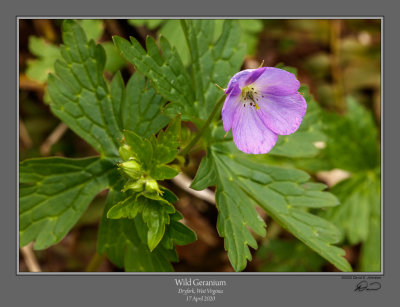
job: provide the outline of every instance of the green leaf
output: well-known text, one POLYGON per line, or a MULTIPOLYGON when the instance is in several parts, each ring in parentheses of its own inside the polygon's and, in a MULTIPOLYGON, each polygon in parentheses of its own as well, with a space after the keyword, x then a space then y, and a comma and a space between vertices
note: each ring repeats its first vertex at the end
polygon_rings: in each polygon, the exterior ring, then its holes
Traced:
POLYGON ((164 236, 166 224, 170 224, 170 218, 167 210, 169 210, 164 206, 160 206, 160 204, 154 201, 148 200, 148 204, 143 208, 142 215, 143 221, 147 224, 148 228, 147 238, 148 246, 151 252, 155 248, 164 236))
POLYGON ((165 131, 160 131, 157 138, 157 142, 154 149, 155 154, 154 157, 156 164, 166 164, 172 162, 175 158, 178 153, 178 148, 180 144, 181 120, 179 115, 172 120, 165 131))
POLYGON ((123 219, 115 220, 107 219, 106 214, 113 204, 117 203, 123 200, 126 196, 125 194, 111 189, 108 196, 99 230, 99 237, 97 245, 98 252, 102 254, 106 253, 108 257, 113 263, 119 267, 124 267, 126 271, 139 272, 166 272, 173 271, 170 261, 177 261, 177 256, 175 250, 168 250, 159 244, 151 253, 145 240, 140 236, 143 236, 143 223, 140 216, 133 219, 123 219))
POLYGON ((354 172, 361 172, 367 170, 372 170, 380 165, 380 150, 378 140, 378 131, 371 112, 368 111, 353 99, 349 98, 347 101, 348 105, 348 112, 343 116, 335 114, 326 114, 324 120, 326 123, 326 132, 329 138, 326 148, 323 153, 324 154, 322 158, 328 160, 331 168, 338 168, 354 172))
POLYGON ((179 222, 173 220, 175 215, 171 215, 171 222, 166 229, 165 234, 161 243, 165 248, 170 249, 175 245, 173 244, 180 245, 186 245, 191 243, 197 240, 196 234, 193 231, 183 224, 179 222))
MULTIPOLYGON (((192 60, 192 68, 193 81, 188 75, 176 50, 172 48, 164 37, 160 37, 160 48, 162 56, 154 40, 148 36, 146 40, 147 53, 135 39, 131 37, 131 43, 119 37, 114 37, 114 42, 124 57, 151 80, 154 87, 163 97, 171 102, 164 111, 171 117, 181 112, 183 120, 196 120, 196 118, 207 119, 210 110, 223 94, 214 84, 226 85, 231 77, 238 71, 241 65, 246 51, 244 45, 240 45, 240 28, 236 21, 229 20, 225 21, 222 33, 215 42, 214 35, 214 20, 181 20, 192 60), (194 93, 193 82, 197 91, 194 93)), ((180 39, 174 41, 174 47, 179 48, 183 47, 181 34, 177 35, 169 35, 169 39, 173 40, 181 35, 180 39)), ((169 21, 165 25, 174 23, 178 21, 169 21)))
MULTIPOLYGON (((217 226, 220 234, 225 237, 225 246, 234 269, 238 271, 244 269, 247 260, 251 260, 251 255, 247 245, 257 249, 257 245, 248 228, 249 226, 258 234, 265 236, 264 223, 254 210, 254 205, 259 205, 276 221, 304 243, 333 264, 342 271, 351 271, 351 267, 343 257, 344 253, 343 249, 330 245, 339 241, 340 234, 333 224, 307 211, 305 207, 320 208, 338 205, 337 199, 332 195, 326 192, 322 192, 323 185, 310 183, 308 174, 298 170, 266 165, 252 155, 248 155, 238 151, 231 139, 223 138, 224 130, 220 127, 213 132, 215 141, 208 150, 208 162, 204 163, 215 170, 216 176, 216 197, 219 213, 217 226)), ((206 184, 198 184, 206 181, 207 173, 203 170, 204 177, 197 176, 194 184, 204 188, 206 184)))
POLYGON ((326 124, 326 131, 329 138, 326 147, 318 159, 325 161, 325 169, 340 168, 351 172, 351 177, 335 185, 331 190, 339 199, 343 205, 329 209, 322 215, 337 225, 341 231, 341 241, 345 240, 353 245, 362 243, 359 270, 366 272, 375 272, 381 270, 381 246, 380 242, 381 232, 380 213, 381 207, 380 192, 380 156, 378 136, 378 130, 371 112, 349 97, 347 114, 341 116, 334 114, 326 114, 324 120, 326 124))
POLYGON ((129 19, 128 22, 131 26, 145 26, 149 29, 152 30, 158 27, 159 26, 165 21, 161 19, 129 19))
POLYGON ((141 197, 138 201, 135 196, 136 195, 132 195, 114 205, 108 210, 107 214, 107 218, 112 219, 118 219, 125 218, 134 219, 137 215, 137 214, 143 210, 143 205, 144 207, 145 203, 141 197))
POLYGON ((154 164, 153 159, 153 147, 151 143, 148 139, 140 137, 135 133, 131 131, 126 130, 124 133, 124 138, 126 142, 131 148, 132 150, 136 155, 139 160, 143 165, 144 169, 149 170, 150 170, 153 164, 154 164))
POLYGON ((114 114, 115 107, 112 103, 112 99, 103 76, 105 57, 104 49, 99 45, 95 45, 93 41, 87 41, 84 31, 77 23, 71 20, 65 20, 63 24, 63 40, 65 45, 61 46, 61 52, 63 59, 55 64, 56 75, 50 75, 48 81, 48 89, 52 101, 50 106, 54 114, 67 124, 72 130, 94 147, 99 152, 107 156, 118 156, 119 140, 122 136, 118 121, 118 114, 114 114))
POLYGON ((360 271, 367 272, 379 272, 382 270, 381 265, 381 218, 380 207, 374 205, 371 211, 370 220, 370 232, 368 238, 364 242, 361 249, 360 266, 360 271))
POLYGON ((150 140, 142 137, 131 131, 126 130, 124 133, 125 140, 144 168, 154 180, 159 180, 170 179, 176 176, 179 172, 179 167, 176 165, 165 165, 171 162, 177 157, 180 138, 181 123, 180 116, 176 116, 170 123, 165 131, 160 131, 156 139, 153 135, 150 140))
POLYGON ((147 53, 135 38, 131 37, 131 43, 120 37, 114 35, 113 39, 116 46, 120 51, 126 60, 135 65, 136 69, 150 79, 156 91, 173 105, 177 107, 174 112, 173 116, 180 112, 187 119, 197 116, 194 107, 195 101, 192 86, 192 82, 181 61, 175 49, 171 47, 167 41, 163 38, 160 39, 161 54, 153 38, 147 37, 146 41, 147 53))
POLYGON ((148 246, 151 252, 158 244, 164 235, 166 224, 170 223, 169 215, 175 212, 174 207, 165 200, 160 197, 154 199, 150 199, 142 196, 133 195, 119 202, 110 209, 107 214, 107 218, 114 219, 128 218, 133 219, 141 212, 143 220, 146 223, 148 228, 147 237, 148 246))
POLYGON ((179 167, 175 167, 164 165, 155 165, 151 170, 150 174, 152 178, 156 180, 160 180, 171 179, 175 177, 179 174, 179 167))
POLYGON ((242 42, 246 43, 247 49, 247 54, 250 55, 256 55, 257 50, 257 46, 260 40, 259 39, 259 34, 262 32, 263 28, 263 22, 262 20, 252 19, 247 19, 245 20, 239 20, 239 23, 242 29, 242 33, 243 33, 241 40, 242 42))
POLYGON ((260 263, 259 267, 260 271, 267 272, 320 272, 325 262, 324 259, 310 249, 305 245, 299 241, 274 239, 266 242, 266 244, 262 245, 256 255, 257 259, 260 263))
POLYGON ((182 244, 187 241, 190 241, 193 236, 188 229, 183 229, 182 226, 171 224, 171 220, 177 221, 183 217, 177 212, 172 204, 177 201, 177 197, 172 192, 165 188, 162 188, 163 192, 163 197, 157 194, 149 195, 141 193, 137 193, 132 195, 112 206, 107 213, 107 218, 112 219, 120 219, 124 218, 135 219, 139 213, 146 226, 141 228, 142 241, 147 242, 150 252, 155 249, 163 238, 165 233, 168 237, 163 241, 163 246, 170 250, 174 247, 173 243, 182 244), (172 229, 166 231, 166 228, 171 225, 172 229))
POLYGON ((361 260, 361 264, 360 269, 367 272, 380 271, 380 253, 381 249, 380 240, 381 235, 380 212, 381 205, 380 198, 380 172, 376 172, 369 171, 355 174, 350 178, 335 185, 331 190, 338 197, 342 204, 341 206, 328 210, 323 216, 334 223, 342 232, 342 241, 345 237, 351 245, 362 243, 361 260))
POLYGON ((307 110, 299 129, 294 133, 290 135, 280 135, 276 144, 269 154, 272 155, 282 156, 292 158, 314 157, 321 151, 315 145, 316 142, 326 142, 327 139, 323 131, 322 113, 320 108, 313 98, 306 86, 302 86, 299 91, 300 91, 307 102, 307 110))
POLYGON ((364 180, 366 180, 365 176, 357 176, 341 182, 332 188, 331 190, 339 199, 342 205, 336 208, 327 211, 324 217, 328 219, 342 230, 342 235, 347 237, 351 245, 355 245, 367 239, 369 232, 369 222, 370 208, 369 204, 370 184, 364 180))
MULTIPOLYGON (((135 72, 126 85, 126 93, 124 92, 125 97, 122 101, 121 110, 122 110, 121 115, 123 126, 126 130, 131 130, 143 137, 149 138, 152 134, 156 133, 167 124, 169 119, 163 114, 161 113, 161 109, 166 102, 163 98, 154 91, 154 89, 147 84, 145 78, 142 74, 135 72)), ((123 90, 123 82, 120 86, 121 90, 123 90)))
MULTIPOLYGON (((190 56, 183 30, 180 25, 180 20, 168 19, 170 20, 135 20, 131 22, 132 25, 137 26, 145 26, 151 30, 159 27, 157 34, 163 36, 175 47, 179 54, 184 65, 187 66, 190 61, 190 56)), ((255 55, 258 42, 258 37, 263 28, 263 24, 261 20, 253 20, 238 20, 240 26, 242 30, 240 44, 246 45, 247 55, 255 55)), ((215 41, 221 35, 223 27, 224 20, 211 20, 215 23, 214 32, 212 36, 215 41)))
POLYGON ((102 20, 94 19, 85 19, 78 21, 80 25, 86 34, 86 35, 89 41, 90 40, 98 41, 101 37, 104 31, 104 25, 102 20))
POLYGON ((35 249, 44 249, 59 242, 76 223, 96 194, 107 187, 111 176, 115 176, 113 161, 97 158, 77 159, 55 158, 28 159, 20 164, 20 203, 19 207, 20 245, 23 246, 35 240, 35 249))
POLYGON ((166 38, 177 51, 184 65, 187 66, 190 62, 190 57, 189 52, 185 38, 182 28, 180 24, 180 20, 166 20, 156 33, 166 38))
MULTIPOLYGON (((37 59, 29 59, 27 62, 27 68, 26 73, 29 78, 37 81, 42 83, 46 82, 49 73, 54 73, 54 64, 57 59, 60 59, 61 56, 59 48, 55 45, 46 41, 46 40, 40 37, 30 36, 29 39, 28 48, 31 53, 37 57, 37 59)), ((101 20, 80 20, 79 22, 86 34, 89 40, 90 39, 98 40, 102 34, 104 29, 103 24, 101 20)))
POLYGON ((34 36, 29 37, 28 47, 30 52, 38 58, 36 59, 31 59, 27 61, 27 68, 26 73, 29 78, 37 81, 43 83, 47 80, 48 74, 53 72, 54 70, 53 66, 56 59, 60 58, 60 53, 59 48, 52 44, 45 41, 45 39, 34 36))
POLYGON ((209 186, 215 185, 217 181, 217 174, 211 158, 211 153, 209 149, 208 148, 206 157, 204 157, 201 161, 199 168, 193 181, 190 187, 193 189, 198 190, 200 191, 205 189, 209 186))
POLYGON ((199 114, 200 118, 204 119, 208 118, 210 111, 223 95, 223 92, 214 85, 216 83, 223 87, 227 85, 229 80, 241 67, 246 50, 244 45, 240 43, 240 28, 237 22, 233 20, 225 20, 222 32, 217 41, 214 41, 214 29, 215 21, 211 20, 199 20, 181 20, 181 24, 187 41, 192 62, 193 70, 193 76, 196 92, 196 101, 195 105, 199 110, 199 114))

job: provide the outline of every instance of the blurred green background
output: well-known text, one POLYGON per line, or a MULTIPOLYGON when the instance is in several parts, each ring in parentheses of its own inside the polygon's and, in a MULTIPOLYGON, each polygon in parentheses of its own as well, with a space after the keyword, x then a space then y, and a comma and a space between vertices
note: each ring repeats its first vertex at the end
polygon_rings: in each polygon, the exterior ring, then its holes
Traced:
MULTIPOLYGON (((380 271, 380 171, 381 71, 381 19, 312 20, 302 19, 264 19, 260 20, 239 20, 242 31, 242 40, 247 45, 247 54, 242 68, 257 68, 263 60, 265 66, 285 65, 296 68, 298 79, 309 86, 311 93, 323 109, 324 131, 328 140, 322 144, 315 144, 321 148, 321 153, 310 159, 270 159, 271 163, 294 165, 308 171, 316 181, 324 182, 341 201, 342 206, 320 213, 338 226, 344 235, 340 244, 346 251, 346 256, 356 271, 380 271)), ((48 73, 53 71, 54 62, 60 56, 58 47, 61 42, 61 20, 19 19, 19 144, 20 160, 34 157, 49 156, 85 157, 97 154, 91 147, 73 133, 50 112, 48 105, 49 98, 46 92, 46 81, 48 73)), ((180 197, 177 206, 187 220, 189 226, 197 232, 199 240, 191 245, 177 248, 182 261, 174 266, 177 271, 233 271, 223 247, 223 241, 218 235, 215 228, 217 213, 215 207, 195 198, 169 183, 164 183, 180 197)), ((105 75, 108 80, 120 69, 126 81, 135 69, 122 58, 112 44, 112 35, 126 37, 133 36, 143 43, 147 35, 158 36, 163 35, 176 47, 186 65, 190 61, 184 37, 178 20, 79 20, 86 34, 104 47, 107 55, 105 75)), ((106 192, 102 192, 96 198, 76 226, 59 244, 43 251, 35 251, 34 254, 42 271, 86 271, 95 252, 98 223, 102 212, 106 192)), ((283 230, 268 217, 263 216, 269 224, 267 238, 258 238, 260 245, 246 271, 288 272, 301 271, 334 271, 335 268, 283 230)), ((194 174, 201 159, 199 155, 194 157, 186 171, 190 176, 194 174)), ((100 271, 118 271, 115 266, 103 258, 100 271)), ((24 253, 20 260, 20 271, 29 271, 24 253)), ((217 20, 215 26, 215 38, 221 32, 223 20, 217 20)))

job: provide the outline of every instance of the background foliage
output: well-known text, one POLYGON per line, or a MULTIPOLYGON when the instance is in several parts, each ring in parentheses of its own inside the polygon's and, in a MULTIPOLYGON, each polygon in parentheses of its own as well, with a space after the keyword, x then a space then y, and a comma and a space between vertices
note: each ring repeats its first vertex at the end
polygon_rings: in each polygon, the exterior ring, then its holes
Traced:
MULTIPOLYGON (((80 72, 86 57, 75 60, 78 78, 67 77, 68 62, 59 61, 54 70, 54 62, 70 51, 59 47, 61 41, 60 20, 20 20, 20 159, 44 156, 87 157, 102 153, 111 159, 79 159, 74 167, 64 165, 64 158, 50 158, 49 163, 27 162, 20 174, 20 183, 59 181, 51 176, 49 164, 58 168, 63 177, 70 176, 69 187, 55 185, 51 195, 58 195, 54 200, 40 199, 40 190, 33 187, 22 192, 20 206, 22 231, 28 216, 38 222, 26 222, 30 229, 20 239, 24 245, 36 237, 36 248, 45 248, 59 241, 48 249, 35 252, 44 271, 80 271, 89 269, 95 258, 98 223, 104 209, 123 199, 117 187, 112 188, 105 203, 106 192, 98 192, 109 186, 116 174, 107 166, 117 154, 122 129, 127 128, 146 138, 166 125, 170 117, 184 109, 184 121, 190 120, 197 125, 208 116, 213 104, 222 94, 209 81, 223 84, 238 68, 231 66, 242 56, 246 55, 242 68, 257 67, 262 58, 267 66, 275 66, 281 63, 295 68, 301 83, 311 85, 300 90, 309 102, 307 114, 298 132, 291 136, 281 137, 270 155, 259 157, 245 157, 230 147, 219 126, 214 126, 203 144, 207 149, 207 159, 203 161, 192 187, 200 189, 207 187, 210 180, 218 186, 217 197, 221 217, 217 218, 216 208, 192 197, 169 182, 164 182, 180 199, 175 204, 199 239, 191 244, 177 247, 176 252, 168 248, 168 238, 150 254, 142 253, 137 262, 129 260, 146 248, 138 248, 143 241, 139 229, 145 227, 141 218, 132 223, 102 218, 99 236, 98 251, 106 251, 111 262, 102 259, 100 270, 113 271, 122 269, 136 271, 144 267, 157 271, 230 271, 234 269, 253 271, 330 271, 347 267, 333 250, 322 258, 301 242, 318 250, 320 242, 339 242, 355 271, 380 271, 380 22, 372 20, 242 20, 235 24, 243 33, 241 37, 231 38, 229 33, 235 33, 234 26, 223 28, 223 21, 217 21, 212 29, 198 22, 181 27, 179 20, 103 20, 85 20, 79 21, 87 37, 102 45, 102 50, 89 43, 88 55, 97 61, 87 77, 94 76, 91 88, 66 98, 82 106, 81 110, 70 107, 71 117, 55 104, 51 104, 52 111, 86 141, 80 139, 53 116, 48 105, 51 96, 63 95, 62 79, 75 83, 77 90, 85 72, 80 72), (295 219, 289 220, 257 193, 259 184, 272 183, 269 196, 278 203, 280 190, 286 196, 291 189, 290 203, 307 204, 308 208, 290 208, 295 219), (58 202, 76 196, 75 212, 59 206, 54 214, 63 216, 73 228, 58 227, 57 221, 44 217, 42 208, 52 201, 58 202), (184 78, 177 87, 184 95, 175 95, 173 89, 158 81, 157 65, 164 62, 173 64, 176 71, 161 71, 172 80, 178 75, 184 78), (289 166, 304 170, 272 178, 255 177, 250 165, 261 161, 270 165, 262 172, 276 174, 276 169, 289 166), (209 86, 193 92, 187 85, 191 77, 182 68, 193 60, 193 70, 200 71, 209 62, 215 63, 209 73, 194 74, 196 83, 209 86), (340 231, 333 237, 328 225, 321 221, 320 229, 307 228, 307 217, 315 214, 332 222, 340 231), (229 224, 225 216, 243 215, 254 233, 244 226, 242 230, 229 224), (241 199, 244 204, 248 199, 264 208, 258 215, 232 204, 241 199), (326 183, 342 204, 338 207, 336 200, 320 192, 324 185, 306 182, 311 176, 312 180, 326 183), (144 93, 136 89, 146 84, 145 77, 135 72, 132 64, 149 79, 160 96, 149 86, 144 93), (238 170, 240 178, 234 187, 228 183, 231 169, 238 170), (95 113, 91 104, 95 96, 105 103, 95 113), (204 40, 189 31, 200 26, 207 35, 204 40), (252 248, 260 246, 256 252, 245 245, 237 250, 237 241, 231 237, 246 241, 252 248), (82 187, 81 182, 106 172, 102 178, 82 187), (208 50, 209 43, 225 35, 229 40, 219 40, 212 52, 208 50), (93 123, 78 122, 79 114, 88 114, 93 123), (111 122, 101 118, 101 112, 117 114, 111 122), (224 239, 230 261, 215 229, 215 223, 224 239), (312 239, 316 232, 330 234, 322 241, 312 239), (113 35, 126 38, 130 35, 136 37, 136 41, 129 42, 118 38, 111 40, 113 35), (304 236, 293 237, 288 231, 301 228, 304 236), (172 102, 162 115, 157 112, 167 100, 172 102), (89 198, 97 196, 87 209, 82 198, 89 198), (199 105, 191 106, 181 98, 198 101, 199 105), (94 129, 105 136, 93 138, 90 132, 94 129), (23 201, 37 193, 36 203, 23 201), (115 110, 104 109, 110 98, 115 110), (192 49, 200 44, 201 53, 196 56, 192 49), (76 178, 76 172, 87 172, 87 177, 76 178), (347 178, 339 182, 336 169, 347 178), (48 73, 58 77, 49 78, 50 92, 46 82, 48 73), (316 209, 324 197, 324 210, 316 209), (177 259, 178 254, 181 262, 172 264, 168 261, 177 259), (226 238, 226 231, 239 233, 226 238), (144 52, 145 47, 151 58, 143 58, 144 52), (163 50, 163 58, 158 53, 158 45, 163 50), (153 109, 143 109, 150 101, 153 109), (251 196, 240 193, 244 190, 251 191, 251 196), (175 49, 169 51, 167 40, 175 49), (184 34, 191 38, 186 43, 184 34), (158 40, 160 33, 166 38, 158 40), (177 63, 177 55, 183 60, 177 63), (268 227, 265 238, 265 223, 268 227)), ((194 152, 185 172, 194 177, 204 151, 194 152)), ((183 142, 193 127, 189 124, 183 126, 181 137, 183 142)), ((182 217, 177 215, 169 223, 171 230, 183 224, 176 222, 182 217)), ((186 244, 194 240, 189 233, 179 243, 186 244)), ((21 270, 27 269, 22 258, 21 270)))

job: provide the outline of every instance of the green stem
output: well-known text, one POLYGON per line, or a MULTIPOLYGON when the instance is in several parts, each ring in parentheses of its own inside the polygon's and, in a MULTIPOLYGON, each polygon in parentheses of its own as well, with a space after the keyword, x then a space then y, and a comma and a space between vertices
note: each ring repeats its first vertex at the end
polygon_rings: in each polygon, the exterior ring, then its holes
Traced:
POLYGON ((224 101, 225 96, 222 96, 220 100, 218 101, 214 107, 214 108, 204 124, 201 128, 196 134, 187 146, 180 151, 180 156, 181 156, 185 157, 189 152, 196 144, 204 133, 221 107, 221 106, 224 101))

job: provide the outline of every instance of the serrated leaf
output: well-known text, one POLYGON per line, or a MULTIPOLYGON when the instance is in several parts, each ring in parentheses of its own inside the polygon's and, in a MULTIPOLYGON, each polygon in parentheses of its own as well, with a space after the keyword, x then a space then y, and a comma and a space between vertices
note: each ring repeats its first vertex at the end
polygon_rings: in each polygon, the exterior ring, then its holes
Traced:
MULTIPOLYGON (((157 33, 165 37, 177 50, 185 66, 189 64, 190 60, 189 50, 188 49, 183 31, 180 25, 180 20, 168 19, 170 20, 133 20, 131 24, 135 26, 145 26, 149 29, 154 29, 159 26, 157 33)), ((262 31, 263 25, 262 20, 238 20, 240 26, 242 30, 240 44, 246 44, 247 55, 254 55, 255 53, 258 42, 258 34, 262 31)), ((222 32, 224 20, 212 20, 215 24, 213 36, 214 40, 218 39, 222 32)))
POLYGON ((330 168, 338 168, 354 172, 361 172, 369 169, 372 170, 379 166, 380 162, 380 155, 378 139, 378 131, 371 113, 353 99, 349 97, 348 101, 348 112, 343 116, 331 113, 325 114, 324 120, 326 124, 326 132, 329 137, 329 140, 321 158, 330 161, 330 168))
POLYGON ((109 157, 118 156, 119 140, 122 136, 117 120, 119 115, 114 114, 114 109, 107 85, 104 80, 103 73, 105 58, 104 49, 92 41, 87 41, 84 31, 77 23, 71 20, 65 20, 63 24, 63 40, 65 45, 61 47, 62 60, 56 62, 55 69, 57 75, 50 75, 48 81, 48 90, 52 100, 50 106, 54 114, 67 124, 71 129, 90 144, 99 152, 109 157))
POLYGON ((169 43, 165 39, 161 38, 160 42, 160 46, 163 54, 161 55, 154 40, 150 37, 146 39, 147 53, 135 38, 131 37, 131 42, 115 35, 113 39, 116 46, 120 51, 124 58, 135 66, 137 70, 145 75, 152 81, 152 84, 158 93, 173 104, 178 106, 178 110, 182 110, 182 115, 186 118, 196 117, 196 113, 193 107, 195 101, 192 86, 192 82, 181 61, 175 49, 170 47, 169 43))
POLYGON ((211 157, 211 153, 209 149, 207 151, 207 155, 202 159, 198 170, 197 171, 196 175, 190 187, 193 189, 200 191, 205 189, 209 186, 215 185, 217 181, 216 173, 212 158, 209 157, 211 157))
POLYGON ((165 248, 170 249, 175 245, 173 244, 180 245, 186 245, 196 241, 197 237, 195 233, 189 228, 185 225, 173 219, 180 220, 182 217, 175 218, 175 214, 171 216, 171 222, 166 229, 165 234, 161 242, 161 243, 165 248))
POLYGON ((150 139, 144 138, 131 131, 126 130, 124 133, 124 137, 126 142, 139 160, 145 170, 149 172, 149 174, 153 179, 158 180, 170 179, 176 176, 179 172, 179 167, 176 165, 166 165, 166 163, 172 162, 176 157, 178 153, 181 125, 180 116, 176 116, 170 123, 165 131, 160 131, 156 139, 153 135, 150 139))
MULTIPOLYGON (((46 82, 49 73, 54 73, 54 64, 56 60, 61 58, 60 49, 55 45, 46 41, 46 40, 40 37, 30 36, 28 46, 30 52, 38 58, 36 59, 29 59, 27 62, 27 67, 26 74, 31 79, 42 83, 46 82)), ((79 23, 85 32, 89 40, 91 39, 98 40, 103 33, 104 27, 101 20, 78 20, 79 23)))
POLYGON ((381 270, 381 247, 380 240, 381 234, 380 213, 381 207, 380 192, 380 157, 378 135, 378 130, 371 113, 353 99, 348 98, 348 110, 345 115, 327 114, 324 120, 327 124, 326 129, 329 140, 319 159, 326 161, 325 169, 340 168, 351 172, 351 177, 335 185, 331 190, 338 197, 342 204, 340 207, 328 209, 323 216, 330 220, 338 226, 342 233, 342 240, 346 239, 352 245, 362 243, 359 270, 366 272, 375 272, 381 270))
POLYGON ((338 197, 342 204, 337 208, 333 208, 327 211, 323 216, 337 225, 342 232, 342 241, 345 237, 351 245, 363 243, 361 255, 361 263, 360 270, 369 272, 380 271, 380 252, 381 248, 380 243, 381 230, 380 223, 380 210, 381 206, 380 199, 380 185, 379 172, 373 172, 369 171, 355 174, 350 178, 341 182, 334 186, 331 190, 338 197))
POLYGON ((124 131, 124 138, 126 142, 131 148, 139 160, 143 165, 146 170, 151 168, 153 164, 153 149, 152 145, 148 139, 140 137, 135 133, 132 131, 125 130, 127 131, 124 131))
MULTIPOLYGON (((260 206, 282 226, 307 245, 342 271, 351 271, 351 267, 343 257, 344 253, 343 249, 330 245, 339 241, 339 232, 334 225, 323 219, 306 211, 304 207, 326 207, 338 205, 337 199, 327 192, 320 192, 323 186, 308 183, 309 177, 307 173, 298 170, 266 165, 251 155, 247 155, 238 151, 231 139, 220 137, 224 134, 220 126, 214 133, 215 142, 209 149, 208 153, 216 172, 216 199, 219 212, 218 221, 218 232, 225 237, 225 246, 228 251, 228 255, 235 270, 242 270, 246 264, 246 260, 251 260, 251 255, 247 245, 257 249, 257 244, 248 230, 247 226, 251 227, 257 234, 265 235, 264 224, 253 207, 256 204, 260 206)), ((207 181, 202 177, 198 176, 196 182, 207 181)), ((201 188, 206 186, 202 183, 201 188)))
POLYGON ((125 198, 125 194, 111 189, 108 196, 99 230, 99 237, 97 245, 98 252, 102 254, 106 253, 108 257, 113 263, 119 267, 124 267, 126 271, 139 272, 166 272, 173 271, 170 261, 177 261, 177 256, 175 250, 168 250, 161 246, 156 247, 151 253, 146 242, 141 239, 139 235, 143 229, 137 226, 142 224, 140 216, 132 220, 124 219, 115 220, 107 219, 106 214, 113 204, 117 203, 125 198))
POLYGON ((184 65, 187 66, 190 61, 190 57, 189 52, 185 38, 182 28, 180 24, 180 20, 166 20, 157 32, 160 35, 166 38, 171 44, 171 45, 175 47, 184 65))
POLYGON ((141 197, 138 201, 135 196, 136 195, 132 195, 117 203, 110 208, 107 213, 107 218, 112 219, 118 219, 125 218, 134 219, 137 215, 137 214, 143 210, 143 205, 144 207, 145 203, 141 197))
POLYGON ((20 164, 20 203, 19 207, 20 237, 20 246, 24 246, 31 241, 35 241, 35 249, 44 249, 60 241, 78 220, 96 194, 109 186, 109 177, 115 173, 113 162, 98 158, 76 159, 57 158, 28 159, 20 164))
POLYGON ((107 218, 112 219, 118 219, 125 218, 134 219, 140 213, 144 222, 146 223, 148 228, 147 239, 148 246, 151 252, 156 247, 163 237, 165 230, 165 225, 170 223, 169 215, 175 212, 174 207, 165 200, 160 197, 154 199, 150 199, 146 197, 141 197, 140 194, 130 196, 124 200, 119 202, 113 206, 111 208, 107 213, 107 218))
POLYGON ((171 121, 165 131, 160 131, 159 136, 158 134, 157 141, 155 151, 155 160, 157 164, 166 164, 172 162, 175 158, 178 152, 178 148, 180 143, 181 121, 179 114, 171 121))
POLYGON ((196 101, 195 105, 198 109, 200 118, 207 119, 214 106, 223 95, 223 92, 215 86, 215 83, 225 87, 228 84, 229 78, 237 72, 242 64, 246 49, 244 45, 240 43, 240 28, 237 22, 233 20, 225 20, 222 32, 217 41, 214 41, 214 29, 215 21, 211 20, 181 20, 181 24, 187 41, 193 69, 193 76, 196 92, 196 101))
POLYGON ((131 130, 143 137, 149 138, 152 134, 156 133, 167 124, 169 120, 161 111, 166 102, 161 96, 157 94, 153 88, 148 85, 143 75, 137 72, 135 72, 129 80, 126 86, 126 91, 122 106, 121 107, 123 111, 121 114, 123 125, 125 129, 131 130))
POLYGON ((158 180, 172 179, 172 178, 176 177, 179 173, 179 167, 173 167, 165 165, 155 165, 151 170, 150 175, 153 179, 158 180))

